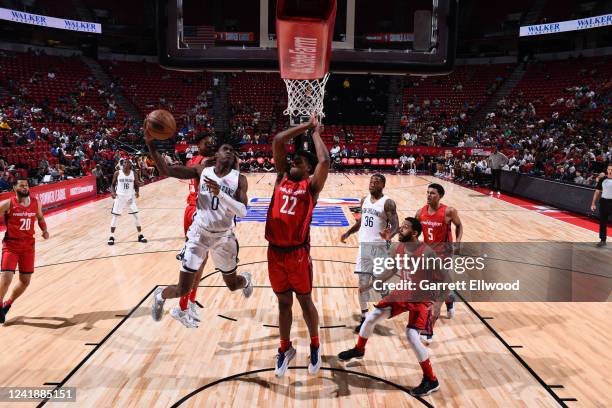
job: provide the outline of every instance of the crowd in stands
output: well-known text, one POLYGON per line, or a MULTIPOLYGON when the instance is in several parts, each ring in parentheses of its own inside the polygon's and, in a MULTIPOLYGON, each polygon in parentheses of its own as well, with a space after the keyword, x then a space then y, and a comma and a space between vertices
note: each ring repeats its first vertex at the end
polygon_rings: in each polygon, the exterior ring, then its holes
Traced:
MULTIPOLYGON (((581 184, 592 187, 612 157, 611 117, 612 79, 612 64, 604 58, 572 58, 566 61, 542 62, 530 62, 524 77, 509 96, 499 100, 494 110, 487 113, 486 118, 469 133, 462 131, 462 121, 477 107, 464 100, 463 109, 453 110, 450 122, 443 120, 437 122, 430 112, 442 103, 439 99, 424 100, 417 104, 409 102, 401 123, 403 130, 400 146, 453 146, 469 148, 489 148, 496 145, 509 157, 502 170, 514 171, 559 181, 581 184)), ((440 167, 436 172, 442 174, 451 174, 456 178, 478 183, 490 175, 490 169, 486 160, 478 156, 460 156, 447 160, 443 156, 436 159, 440 167)), ((494 83, 486 90, 492 92, 504 78, 495 78, 494 83)), ((461 95, 460 83, 456 83, 451 89, 461 95)))

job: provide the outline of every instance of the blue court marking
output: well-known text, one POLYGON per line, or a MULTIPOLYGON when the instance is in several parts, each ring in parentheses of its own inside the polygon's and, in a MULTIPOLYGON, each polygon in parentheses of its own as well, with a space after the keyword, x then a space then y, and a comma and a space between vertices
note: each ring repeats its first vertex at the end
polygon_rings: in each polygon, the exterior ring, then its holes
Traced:
MULTIPOLYGON (((341 207, 339 206, 327 206, 317 206, 314 208, 311 226, 320 227, 345 227, 350 225, 341 207)), ((247 206, 247 215, 243 218, 237 218, 237 222, 265 222, 267 216, 268 206, 256 205, 258 206, 247 206)))

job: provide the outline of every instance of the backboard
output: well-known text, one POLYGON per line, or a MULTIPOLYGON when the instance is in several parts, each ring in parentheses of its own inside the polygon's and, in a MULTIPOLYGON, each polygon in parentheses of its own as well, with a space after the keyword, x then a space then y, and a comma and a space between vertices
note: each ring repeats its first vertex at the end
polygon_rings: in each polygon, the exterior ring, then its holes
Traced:
MULTIPOLYGON (((455 55, 457 14, 458 0, 338 0, 332 47, 331 73, 427 74, 446 73, 452 71, 455 55)), ((162 66, 173 69, 220 71, 279 71, 278 56, 276 45, 276 0, 157 0, 159 60, 162 66)), ((295 3, 304 10, 317 10, 326 0, 285 0, 286 3, 295 3)))

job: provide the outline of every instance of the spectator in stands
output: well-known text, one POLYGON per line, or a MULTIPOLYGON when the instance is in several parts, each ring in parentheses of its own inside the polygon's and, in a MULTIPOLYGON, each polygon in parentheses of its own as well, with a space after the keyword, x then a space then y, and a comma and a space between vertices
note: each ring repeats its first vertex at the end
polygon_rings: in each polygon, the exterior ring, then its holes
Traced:
POLYGON ((264 162, 263 169, 266 172, 270 172, 274 171, 274 167, 268 157, 266 157, 264 162))
POLYGON ((0 191, 9 191, 12 187, 11 183, 7 180, 6 173, 3 173, 0 177, 0 191))
POLYGON ((340 148, 339 144, 336 143, 332 148, 330 151, 330 156, 333 160, 334 159, 337 157, 339 157, 341 149, 340 148))

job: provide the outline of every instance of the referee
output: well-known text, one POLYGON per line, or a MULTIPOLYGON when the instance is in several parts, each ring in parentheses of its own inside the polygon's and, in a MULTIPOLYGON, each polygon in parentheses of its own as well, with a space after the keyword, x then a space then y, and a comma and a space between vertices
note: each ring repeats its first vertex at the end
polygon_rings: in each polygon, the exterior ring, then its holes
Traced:
POLYGON ((602 178, 598 183, 592 199, 591 210, 595 211, 598 198, 601 196, 599 203, 600 225, 599 235, 600 241, 597 245, 597 247, 602 247, 606 245, 607 231, 607 226, 608 220, 612 214, 612 162, 609 162, 607 169, 607 176, 602 178))

